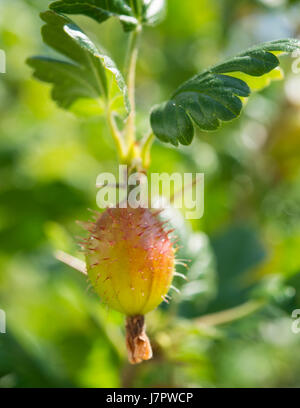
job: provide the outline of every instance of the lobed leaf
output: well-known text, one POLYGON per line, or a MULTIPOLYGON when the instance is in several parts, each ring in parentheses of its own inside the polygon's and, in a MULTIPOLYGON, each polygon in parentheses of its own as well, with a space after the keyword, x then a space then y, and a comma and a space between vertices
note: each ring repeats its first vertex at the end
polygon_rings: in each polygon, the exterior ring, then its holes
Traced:
POLYGON ((290 39, 268 42, 252 48, 221 64, 214 66, 208 70, 192 78, 179 87, 172 96, 170 100, 154 107, 151 113, 151 124, 153 132, 161 141, 170 143, 176 146, 180 143, 186 145, 191 144, 194 134, 193 122, 203 131, 215 131, 223 121, 231 121, 240 115, 243 105, 242 100, 250 95, 251 90, 259 90, 268 85, 272 80, 282 78, 282 73, 278 67, 280 63, 275 53, 282 52, 292 52, 300 49, 299 40, 290 39))
POLYGON ((118 18, 122 24, 125 31, 132 31, 141 23, 147 25, 155 25, 164 17, 165 11, 165 0, 59 0, 51 4, 50 7, 54 11, 71 15, 76 14, 84 15, 94 19, 99 23, 102 23, 112 17, 118 18))
POLYGON ((27 62, 34 70, 34 75, 37 79, 53 84, 52 96, 59 106, 80 115, 89 116, 100 115, 108 108, 120 115, 128 115, 129 105, 125 82, 121 74, 110 57, 100 52, 95 45, 78 26, 69 19, 52 11, 48 11, 41 14, 42 19, 46 24, 41 28, 44 42, 67 59, 63 60, 38 56, 29 58, 27 62))

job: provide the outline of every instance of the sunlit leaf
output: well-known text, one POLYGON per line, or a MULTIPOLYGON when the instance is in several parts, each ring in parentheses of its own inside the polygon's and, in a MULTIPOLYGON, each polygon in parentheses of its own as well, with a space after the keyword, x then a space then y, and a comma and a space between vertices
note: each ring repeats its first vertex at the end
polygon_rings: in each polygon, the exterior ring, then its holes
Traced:
POLYGON ((56 12, 68 14, 79 14, 88 16, 101 23, 112 17, 118 18, 122 24, 125 31, 132 31, 141 23, 147 25, 155 25, 165 16, 165 0, 84 0, 59 0, 61 1, 56 1, 50 5, 50 8, 56 12))
POLYGON ((207 131, 214 131, 220 126, 221 122, 230 121, 236 118, 240 115, 243 105, 242 100, 250 95, 251 91, 261 89, 268 85, 272 79, 279 79, 282 75, 277 68, 280 63, 275 53, 282 52, 292 52, 300 48, 298 40, 286 39, 262 44, 252 48, 221 64, 214 66, 206 71, 192 78, 179 87, 172 96, 170 100, 154 107, 151 114, 151 125, 154 133, 161 141, 171 143, 177 147, 179 143, 186 145, 191 144, 194 134, 193 122, 202 130, 207 131))
POLYGON ((48 11, 40 15, 45 23, 42 29, 42 34, 45 43, 68 59, 64 60, 37 56, 28 59, 28 63, 34 70, 34 75, 37 79, 53 84, 52 96, 59 106, 80 115, 89 116, 101 115, 107 108, 121 115, 126 115, 129 109, 127 90, 123 77, 109 56, 99 51, 95 45, 78 26, 69 19, 52 11, 48 11))

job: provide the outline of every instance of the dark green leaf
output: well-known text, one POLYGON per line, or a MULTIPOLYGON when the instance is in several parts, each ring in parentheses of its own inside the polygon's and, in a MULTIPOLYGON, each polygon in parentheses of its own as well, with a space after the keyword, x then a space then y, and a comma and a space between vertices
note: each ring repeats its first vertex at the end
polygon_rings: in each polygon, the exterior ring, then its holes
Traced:
POLYGON ((271 71, 279 65, 279 59, 273 54, 276 53, 288 52, 290 53, 300 49, 299 40, 293 39, 284 39, 282 40, 277 40, 261 44, 253 47, 224 63, 213 67, 210 71, 218 73, 243 72, 252 76, 261 76, 271 71))
POLYGON ((89 38, 69 19, 52 11, 48 11, 41 14, 41 18, 47 23, 42 27, 42 34, 45 43, 68 59, 63 60, 43 57, 33 57, 28 60, 28 64, 34 68, 34 76, 43 81, 53 84, 52 97, 60 106, 81 115, 100 115, 108 108, 123 116, 129 109, 126 85, 121 74, 116 67, 113 61, 106 55, 100 52, 89 38))
POLYGON ((162 141, 166 142, 170 142, 176 146, 177 146, 179 142, 184 145, 188 145, 191 143, 193 136, 193 125, 191 120, 182 107, 171 100, 157 107, 154 111, 151 118, 152 127, 156 129, 155 133, 162 141), (168 134, 168 138, 164 135, 168 134))
POLYGON ((169 142, 176 146, 180 143, 185 145, 191 143, 194 133, 192 121, 202 130, 213 131, 219 127, 222 121, 229 121, 238 117, 243 107, 242 98, 248 97, 252 91, 246 82, 248 76, 256 77, 267 76, 261 83, 267 85, 273 78, 265 75, 272 71, 280 65, 275 53, 280 52, 292 52, 300 49, 299 40, 287 39, 262 44, 252 48, 222 64, 213 67, 201 74, 197 75, 180 86, 172 96, 170 101, 154 107, 151 114, 151 125, 154 133, 162 142, 169 142), (241 72, 243 80, 234 76, 241 72))
POLYGON ((79 14, 88 16, 100 23, 104 22, 111 17, 115 17, 119 19, 123 26, 125 31, 133 31, 140 22, 147 25, 153 25, 159 22, 164 15, 165 9, 165 0, 59 0, 61 1, 56 1, 50 5, 50 8, 56 12, 68 14, 79 14))

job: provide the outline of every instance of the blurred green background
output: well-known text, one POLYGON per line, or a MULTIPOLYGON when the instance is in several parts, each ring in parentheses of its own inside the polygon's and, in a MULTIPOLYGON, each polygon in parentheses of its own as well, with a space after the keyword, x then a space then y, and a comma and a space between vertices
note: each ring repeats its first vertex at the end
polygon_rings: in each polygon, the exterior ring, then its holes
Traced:
MULTIPOLYGON (((49 87, 32 79, 24 60, 30 55, 49 52, 41 41, 39 13, 47 8, 49 0, 0 0, 0 46, 7 54, 7 74, 0 74, 0 308, 7 313, 7 334, 0 334, 0 387, 173 387, 300 387, 300 335, 292 333, 292 311, 300 306, 300 78, 291 72, 293 60, 289 57, 282 58, 286 79, 251 97, 240 119, 224 126, 217 133, 200 133, 191 146, 177 149, 156 142, 153 149, 152 172, 205 172, 205 213, 203 219, 187 224, 176 210, 170 215, 181 239, 181 257, 188 257, 193 261, 187 273, 189 282, 175 281, 182 294, 172 293, 173 300, 147 316, 148 331, 153 343, 155 358, 139 366, 130 366, 127 362, 124 341, 123 316, 103 307, 83 276, 55 260, 52 252, 58 248, 78 256, 75 236, 82 233, 75 221, 89 219, 87 208, 96 209, 96 177, 102 171, 117 171, 116 152, 104 120, 82 120, 58 109, 51 100, 49 87)), ((155 29, 147 28, 144 33, 137 76, 138 129, 141 135, 149 129, 149 111, 152 105, 166 99, 181 82, 210 65, 253 44, 274 39, 299 36, 300 30, 300 2, 283 0, 168 0, 168 18, 155 29)), ((99 27, 91 20, 75 17, 76 21, 108 50, 121 67, 127 38, 116 21, 108 21, 99 27)))

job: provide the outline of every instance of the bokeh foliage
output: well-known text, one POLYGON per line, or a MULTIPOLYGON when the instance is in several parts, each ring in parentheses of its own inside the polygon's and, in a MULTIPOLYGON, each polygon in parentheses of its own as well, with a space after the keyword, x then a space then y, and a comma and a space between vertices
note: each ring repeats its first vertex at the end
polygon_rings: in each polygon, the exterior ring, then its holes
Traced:
MULTIPOLYGON (((32 79, 30 69, 24 63, 30 55, 50 53, 41 40, 39 13, 49 5, 47 0, 0 0, 0 47, 7 53, 7 73, 0 76, 0 304, 7 314, 7 335, 0 334, 0 387, 84 387, 153 386, 266 387, 299 386, 300 362, 299 352, 300 337, 291 331, 291 312, 300 306, 300 97, 300 78, 291 72, 292 58, 282 58, 286 79, 251 97, 241 118, 213 134, 199 132, 191 146, 177 149, 156 142, 153 149, 152 172, 205 172, 205 213, 203 219, 187 224, 177 210, 168 215, 180 238, 180 258, 190 258, 192 262, 188 271, 179 266, 177 271, 188 274, 188 282, 175 278, 181 294, 172 293, 173 299, 170 305, 163 305, 147 317, 149 334, 153 340, 155 359, 135 368, 127 364, 124 343, 123 317, 104 308, 83 277, 54 259, 52 250, 59 248, 77 255, 75 236, 82 233, 75 221, 89 218, 87 208, 96 209, 95 177, 102 171, 117 171, 117 156, 104 120, 80 120, 56 107, 51 100, 49 87, 32 79), (210 314, 230 310, 223 322, 224 315, 210 314)), ((298 1, 236 0, 168 0, 168 18, 156 28, 145 28, 137 84, 138 127, 140 138, 149 128, 149 111, 151 106, 168 98, 179 84, 201 70, 256 43, 298 35, 300 28, 300 5, 298 1)), ((127 35, 118 22, 109 20, 100 26, 86 18, 73 17, 91 37, 111 51, 113 59, 122 67, 127 35)))

